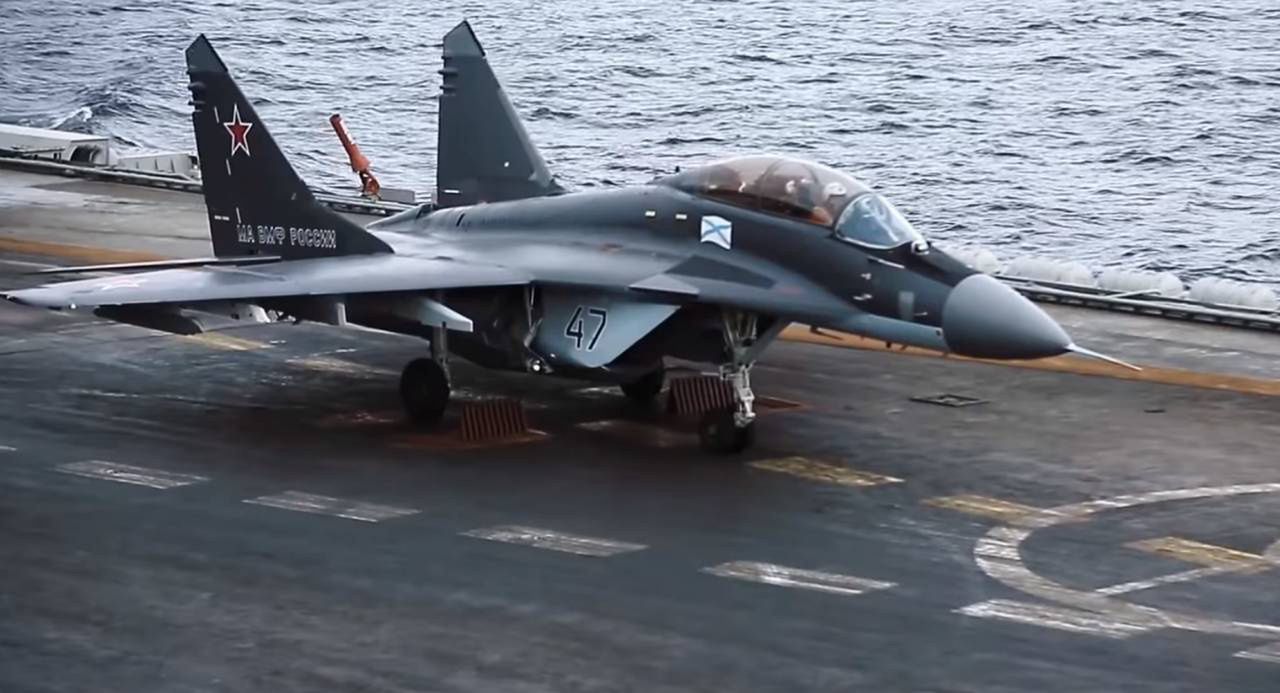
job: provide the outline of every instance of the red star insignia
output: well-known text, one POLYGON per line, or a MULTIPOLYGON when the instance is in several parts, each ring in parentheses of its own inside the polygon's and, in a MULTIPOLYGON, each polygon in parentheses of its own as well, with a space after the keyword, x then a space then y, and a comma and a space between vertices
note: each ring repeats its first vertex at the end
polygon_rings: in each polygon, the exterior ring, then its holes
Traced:
POLYGON ((254 124, 241 121, 238 111, 238 104, 233 106, 233 121, 222 123, 231 137, 231 154, 233 157, 238 150, 243 150, 246 156, 251 156, 247 140, 247 134, 254 124))

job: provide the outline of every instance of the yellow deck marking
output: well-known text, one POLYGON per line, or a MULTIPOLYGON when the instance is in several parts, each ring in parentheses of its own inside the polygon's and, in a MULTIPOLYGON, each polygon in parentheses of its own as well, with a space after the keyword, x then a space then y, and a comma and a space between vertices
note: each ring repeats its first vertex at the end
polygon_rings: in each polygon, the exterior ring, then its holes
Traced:
POLYGON ((207 332, 194 335, 184 335, 179 338, 192 342, 218 349, 233 351, 249 351, 269 348, 269 345, 263 342, 235 337, 230 335, 214 332, 207 332))
POLYGON ((811 459, 799 456, 754 461, 749 464, 752 468, 786 474, 810 480, 854 487, 867 487, 893 483, 901 483, 903 479, 848 468, 841 465, 811 459))
POLYGON ((151 253, 126 250, 117 250, 76 245, 36 241, 6 237, 0 237, 0 251, 21 254, 53 257, 91 264, 103 264, 157 261, 169 258, 151 253))
POLYGON ((927 357, 946 358, 963 361, 1072 374, 1107 377, 1116 379, 1167 384, 1269 396, 1280 396, 1280 380, 1231 375, 1142 365, 1143 371, 1134 371, 1107 363, 1081 357, 1065 356, 1034 360, 996 361, 963 357, 927 349, 900 346, 886 347, 884 342, 846 333, 826 332, 814 335, 806 326, 794 325, 784 330, 781 336, 785 340, 863 350, 888 352, 927 357))
POLYGON ((312 370, 341 374, 360 374, 395 375, 396 373, 388 369, 365 365, 343 359, 332 357, 323 356, 317 357, 288 359, 287 363, 312 370))
POLYGON ((1021 525, 1033 518, 1042 517, 1049 511, 1036 507, 1000 499, 976 495, 958 495, 925 499, 924 504, 976 516, 994 519, 1006 524, 1021 525))
POLYGON ((1270 568, 1273 564, 1263 556, 1225 547, 1217 546, 1177 537, 1160 537, 1130 543, 1125 546, 1146 552, 1177 559, 1185 562, 1207 567, 1246 571, 1270 568))

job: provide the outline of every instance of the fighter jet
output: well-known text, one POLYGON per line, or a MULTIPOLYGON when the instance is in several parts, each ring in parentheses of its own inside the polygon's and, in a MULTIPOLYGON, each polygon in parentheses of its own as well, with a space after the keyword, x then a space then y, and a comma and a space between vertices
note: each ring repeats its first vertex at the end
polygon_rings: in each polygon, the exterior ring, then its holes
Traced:
POLYGON ((1053 319, 1008 286, 965 265, 925 239, 886 198, 846 174, 813 162, 758 154, 696 166, 636 187, 569 192, 556 181, 516 115, 469 23, 463 22, 444 36, 439 112, 437 184, 433 201, 361 227, 319 202, 291 166, 207 39, 201 35, 185 50, 194 125, 214 257, 166 262, 65 268, 57 271, 132 271, 118 276, 65 282, 6 293, 10 301, 55 309, 92 308, 101 317, 178 333, 201 332, 201 314, 213 313, 256 322, 303 320, 420 336, 430 345, 403 369, 398 389, 409 419, 428 426, 441 418, 451 395, 450 358, 455 355, 485 367, 614 383, 632 400, 650 400, 664 387, 665 365, 675 360, 713 365, 733 393, 734 407, 705 414, 698 428, 704 449, 729 453, 744 450, 755 438, 751 367, 785 327, 793 323, 987 359, 1034 359, 1079 349, 1053 319))

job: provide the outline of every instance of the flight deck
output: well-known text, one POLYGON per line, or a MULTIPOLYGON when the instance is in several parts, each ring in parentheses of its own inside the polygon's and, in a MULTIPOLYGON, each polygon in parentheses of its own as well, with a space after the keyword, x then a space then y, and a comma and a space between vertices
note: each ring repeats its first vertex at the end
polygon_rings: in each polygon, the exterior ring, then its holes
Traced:
MULTIPOLYGON (((424 342, 377 332, 308 324, 237 327, 189 337, 107 322, 87 312, 46 311, 0 304, 0 690, 796 691, 802 690, 1023 691, 1276 690, 1280 662, 1280 339, 1269 333, 1054 306, 1047 308, 1080 343, 1145 367, 1141 374, 1073 357, 1009 366, 917 353, 793 328, 756 365, 756 390, 778 404, 761 410, 759 445, 737 459, 707 456, 686 421, 632 403, 611 387, 455 366, 457 398, 519 397, 537 434, 510 441, 462 445, 446 432, 421 432, 403 422, 395 387, 400 365, 424 351, 424 342)), ((41 284, 30 271, 50 266, 208 255, 204 204, 199 195, 0 170, 0 287, 41 284)))

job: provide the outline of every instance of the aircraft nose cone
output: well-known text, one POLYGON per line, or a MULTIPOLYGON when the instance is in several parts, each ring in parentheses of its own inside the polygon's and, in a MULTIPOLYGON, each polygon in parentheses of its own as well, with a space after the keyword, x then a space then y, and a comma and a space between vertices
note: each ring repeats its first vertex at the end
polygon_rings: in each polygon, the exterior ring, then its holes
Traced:
POLYGON ((1066 352, 1072 341, 1062 328, 1040 308, 1009 287, 988 275, 974 274, 960 281, 952 290, 943 307, 942 314, 943 335, 947 345, 957 354, 981 358, 1012 359, 1031 359, 1058 355, 1066 352))

